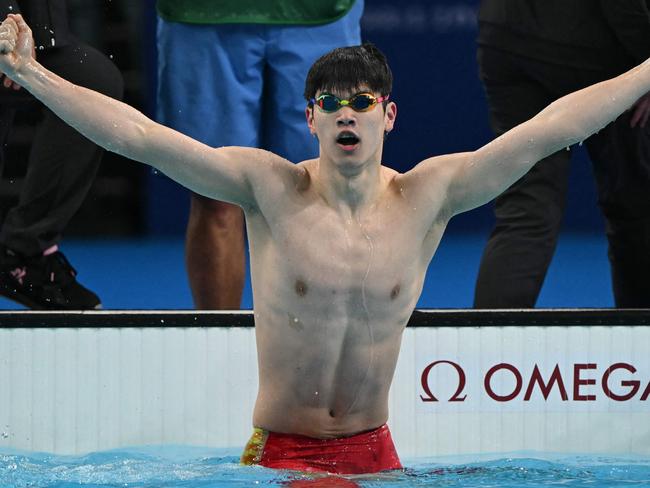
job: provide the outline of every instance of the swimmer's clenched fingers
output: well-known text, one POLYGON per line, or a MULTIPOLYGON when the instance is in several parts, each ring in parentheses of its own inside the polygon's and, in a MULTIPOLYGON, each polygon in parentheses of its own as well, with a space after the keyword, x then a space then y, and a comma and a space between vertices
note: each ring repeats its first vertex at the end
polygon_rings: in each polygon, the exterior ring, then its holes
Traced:
POLYGON ((20 14, 9 14, 5 20, 0 24, 0 34, 12 37, 17 40, 21 34, 24 34, 31 38, 32 33, 31 30, 20 14))
POLYGON ((17 29, 17 33, 27 35, 31 40, 32 33, 31 29, 20 14, 9 14, 8 18, 11 18, 14 22, 15 28, 17 29))
POLYGON ((4 74, 12 76, 29 60, 33 57, 33 49, 34 45, 31 30, 19 14, 9 14, 5 20, 0 25, 0 57, 0 71, 4 71, 4 74))
POLYGON ((7 17, 0 26, 0 54, 7 54, 15 49, 19 31, 16 23, 14 19, 10 17, 7 17))
POLYGON ((13 27, 7 23, 3 22, 0 26, 0 38, 4 39, 8 39, 16 36, 13 33, 18 32, 11 28, 13 27))
POLYGON ((0 35, 0 54, 4 55, 9 53, 13 51, 15 48, 16 43, 14 39, 3 39, 0 35))
POLYGON ((16 38, 18 37, 19 28, 16 19, 10 14, 0 25, 0 34, 4 37, 10 36, 16 38))
POLYGON ((16 20, 13 15, 10 14, 4 19, 0 25, 0 32, 12 32, 17 35, 18 31, 18 26, 16 20))

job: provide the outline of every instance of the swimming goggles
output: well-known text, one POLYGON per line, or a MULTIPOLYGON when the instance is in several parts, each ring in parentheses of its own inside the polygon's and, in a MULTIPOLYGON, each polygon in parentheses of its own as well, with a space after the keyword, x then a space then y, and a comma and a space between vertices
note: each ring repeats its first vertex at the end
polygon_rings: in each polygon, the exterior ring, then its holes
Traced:
POLYGON ((357 112, 365 112, 374 108, 374 106, 389 99, 390 95, 380 97, 376 97, 369 93, 360 93, 353 96, 348 100, 341 99, 331 94, 323 93, 319 97, 310 99, 309 104, 316 105, 324 112, 331 113, 335 112, 343 106, 348 106, 357 112))

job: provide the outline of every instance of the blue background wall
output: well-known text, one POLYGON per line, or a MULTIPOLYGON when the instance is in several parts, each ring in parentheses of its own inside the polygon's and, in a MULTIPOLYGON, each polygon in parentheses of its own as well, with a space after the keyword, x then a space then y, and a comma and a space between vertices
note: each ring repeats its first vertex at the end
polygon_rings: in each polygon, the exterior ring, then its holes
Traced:
MULTIPOLYGON (((476 64, 477 0, 404 0, 398 3, 390 0, 367 0, 361 29, 363 38, 376 44, 386 53, 394 73, 395 81, 392 97, 399 107, 397 127, 387 141, 384 156, 384 164, 405 172, 423 159, 432 155, 476 149, 492 138, 487 119, 487 110, 476 64)), ((151 173, 147 179, 148 187, 146 191, 148 232, 153 235, 174 235, 183 234, 188 210, 188 197, 186 192, 162 176, 151 173)), ((596 205, 596 199, 590 165, 582 149, 576 147, 565 226, 569 230, 598 233, 603 227, 596 205)), ((449 232, 472 232, 488 233, 492 222, 490 204, 453 219, 449 232)), ((153 35, 155 31, 151 27, 150 60, 155 58, 153 35)), ((155 102, 153 98, 155 91, 152 85, 149 106, 153 114, 155 102)), ((155 63, 150 63, 150 77, 155 85, 155 63)), ((150 24, 154 23, 153 8, 151 14, 150 24)))

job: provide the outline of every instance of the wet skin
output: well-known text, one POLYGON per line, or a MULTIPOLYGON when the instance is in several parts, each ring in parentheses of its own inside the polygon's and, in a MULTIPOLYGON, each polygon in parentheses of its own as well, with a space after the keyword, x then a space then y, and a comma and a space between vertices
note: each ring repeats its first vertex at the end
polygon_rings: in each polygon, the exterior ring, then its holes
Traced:
MULTIPOLYGON (((383 169, 383 191, 363 215, 342 215, 325 203, 312 184, 296 194, 286 189, 271 197, 275 204, 263 211, 247 210, 246 215, 250 243, 260 377, 260 387, 253 424, 273 431, 298 433, 318 437, 335 437, 375 428, 386 422, 388 391, 399 351, 402 332, 419 296, 428 263, 439 241, 443 225, 434 230, 414 209, 414 205, 400 190, 398 175, 387 169, 383 169)), ((303 168, 308 175, 318 172, 318 162, 304 163, 303 168)))
POLYGON ((390 106, 385 113, 381 106, 362 114, 345 107, 332 114, 307 111, 308 122, 321 143, 321 158, 289 167, 277 161, 278 169, 263 187, 255 189, 257 206, 245 209, 250 243, 260 378, 260 388, 254 415, 254 424, 272 431, 295 433, 321 438, 349 435, 378 427, 388 419, 388 393, 399 351, 402 333, 420 294, 427 265, 437 246, 446 223, 432 217, 437 211, 417 212, 418 205, 430 205, 431 199, 412 190, 410 180, 379 164, 384 130, 392 127, 396 108, 390 106), (342 132, 355 134, 359 141, 350 148, 336 142, 342 132))

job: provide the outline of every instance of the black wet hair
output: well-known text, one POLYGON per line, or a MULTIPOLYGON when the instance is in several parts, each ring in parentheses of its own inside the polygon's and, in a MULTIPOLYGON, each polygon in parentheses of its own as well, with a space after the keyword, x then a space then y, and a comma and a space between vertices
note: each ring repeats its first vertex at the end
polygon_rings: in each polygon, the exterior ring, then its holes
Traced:
POLYGON ((334 94, 348 93, 365 86, 374 93, 383 96, 390 94, 392 89, 393 77, 385 56, 374 44, 368 42, 358 46, 337 48, 322 56, 312 65, 306 78, 304 96, 307 101, 313 100, 318 92, 330 92, 334 94))

